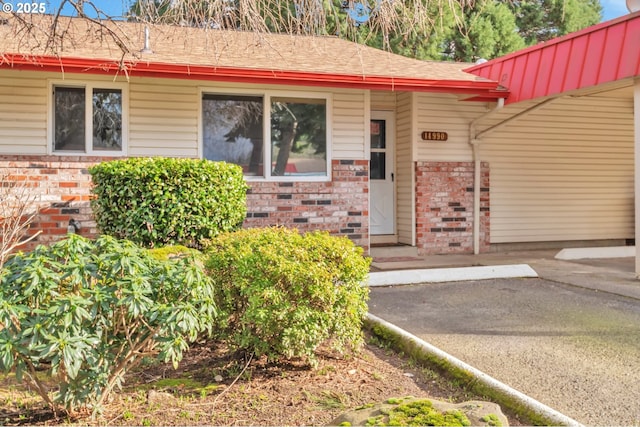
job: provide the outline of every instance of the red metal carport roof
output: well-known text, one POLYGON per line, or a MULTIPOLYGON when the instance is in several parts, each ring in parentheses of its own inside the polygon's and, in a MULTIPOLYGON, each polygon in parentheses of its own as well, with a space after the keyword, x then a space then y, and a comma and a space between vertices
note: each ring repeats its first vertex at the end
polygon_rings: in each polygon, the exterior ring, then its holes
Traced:
POLYGON ((640 75, 640 12, 636 12, 582 30, 463 70, 491 80, 509 89, 510 94, 505 103, 513 103, 530 99, 555 95, 569 91, 594 86, 640 75))

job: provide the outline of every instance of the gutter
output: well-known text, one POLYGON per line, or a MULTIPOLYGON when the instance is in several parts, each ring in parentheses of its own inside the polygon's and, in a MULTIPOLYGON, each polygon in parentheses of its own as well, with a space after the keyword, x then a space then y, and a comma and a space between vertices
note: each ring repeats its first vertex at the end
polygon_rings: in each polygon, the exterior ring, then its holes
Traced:
POLYGON ((143 77, 170 78, 188 80, 222 81, 244 83, 277 84, 398 91, 435 92, 472 95, 476 98, 491 101, 505 96, 505 91, 499 89, 497 83, 489 80, 451 80, 406 78, 390 76, 370 76, 359 74, 337 74, 288 70, 223 67, 212 65, 195 65, 140 61, 125 61, 69 57, 37 56, 6 53, 2 57, 0 67, 34 71, 45 71, 69 73, 83 73, 107 75, 116 75, 143 77))

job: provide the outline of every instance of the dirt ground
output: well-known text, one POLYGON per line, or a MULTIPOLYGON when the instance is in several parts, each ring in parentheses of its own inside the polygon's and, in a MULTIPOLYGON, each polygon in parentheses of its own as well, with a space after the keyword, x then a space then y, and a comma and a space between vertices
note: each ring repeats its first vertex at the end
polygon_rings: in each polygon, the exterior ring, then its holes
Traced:
MULTIPOLYGON (((420 367, 369 338, 368 343, 358 355, 341 358, 328 352, 320 352, 319 366, 314 370, 299 362, 274 364, 227 352, 225 348, 210 344, 201 344, 191 349, 176 371, 170 365, 147 363, 128 376, 123 390, 114 394, 101 416, 94 420, 89 416, 82 416, 72 419, 54 419, 49 411, 45 410, 36 396, 7 378, 0 382, 0 425, 138 425, 142 426, 175 425, 223 425, 227 426, 254 425, 282 426, 287 425, 326 425, 343 412, 365 404, 384 401, 392 397, 415 396, 457 402, 483 398, 466 391, 464 385, 452 382, 432 370, 420 367)), ((515 416, 504 411, 512 425, 523 424, 515 416)))

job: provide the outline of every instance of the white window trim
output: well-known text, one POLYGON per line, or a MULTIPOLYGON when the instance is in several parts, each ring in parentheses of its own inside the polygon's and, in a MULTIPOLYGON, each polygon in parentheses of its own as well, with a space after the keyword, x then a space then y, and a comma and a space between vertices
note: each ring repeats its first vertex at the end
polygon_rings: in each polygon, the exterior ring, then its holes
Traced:
POLYGON ((125 83, 94 81, 68 80, 48 80, 47 115, 47 153, 51 155, 62 156, 89 156, 112 157, 127 157, 129 137, 129 85, 125 83), (57 87, 73 87, 85 89, 85 100, 86 104, 85 113, 85 151, 58 151, 54 150, 54 132, 55 122, 54 99, 54 88, 57 87), (122 95, 122 150, 117 151, 107 150, 93 150, 92 135, 93 128, 92 105, 92 95, 93 89, 116 89, 121 91, 122 95))
POLYGON ((332 93, 326 92, 288 91, 267 90, 261 91, 253 89, 209 87, 198 87, 198 154, 200 158, 204 158, 204 143, 203 139, 204 127, 202 105, 203 95, 209 94, 232 95, 261 96, 264 100, 263 123, 263 135, 266 143, 263 150, 263 165, 270 165, 271 142, 269 137, 271 129, 270 123, 271 111, 271 98, 284 97, 306 99, 324 99, 326 108, 326 168, 327 174, 323 176, 271 176, 271 167, 264 167, 264 176, 245 176, 245 180, 262 182, 266 181, 275 182, 330 182, 332 178, 332 133, 333 100, 332 93))

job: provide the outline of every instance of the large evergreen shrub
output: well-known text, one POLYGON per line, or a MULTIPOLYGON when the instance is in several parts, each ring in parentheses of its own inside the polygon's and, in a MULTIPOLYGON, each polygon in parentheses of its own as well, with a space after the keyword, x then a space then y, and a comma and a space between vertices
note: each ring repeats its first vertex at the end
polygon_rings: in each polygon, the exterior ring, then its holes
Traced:
POLYGON ((201 249, 205 241, 220 233, 237 229, 242 223, 246 215, 246 187, 241 168, 231 164, 194 159, 156 158, 132 158, 101 163, 89 169, 94 184, 93 193, 97 196, 91 203, 100 232, 119 238, 130 240, 147 247, 178 244, 201 249))
POLYGON ((218 236, 209 248, 207 266, 216 285, 217 303, 226 322, 223 326, 229 343, 236 348, 275 359, 282 357, 306 357, 311 363, 315 361, 314 352, 319 345, 329 340, 333 347, 340 351, 358 347, 362 341, 362 322, 367 310, 368 287, 362 285, 368 274, 369 259, 362 256, 362 250, 345 237, 333 237, 324 232, 313 232, 302 235, 296 230, 280 228, 242 230, 218 236))
POLYGON ((64 408, 69 412, 88 405, 98 410, 112 389, 121 386, 126 372, 141 361, 144 356, 155 356, 163 361, 172 361, 175 367, 190 344, 202 333, 212 334, 217 318, 212 281, 190 255, 176 260, 161 261, 151 256, 149 252, 128 241, 121 241, 105 235, 94 242, 73 234, 67 239, 50 246, 40 246, 30 253, 14 255, 0 271, 0 371, 14 370, 18 379, 25 377, 53 410, 64 408), (47 372, 57 386, 52 399, 39 371, 47 372))

